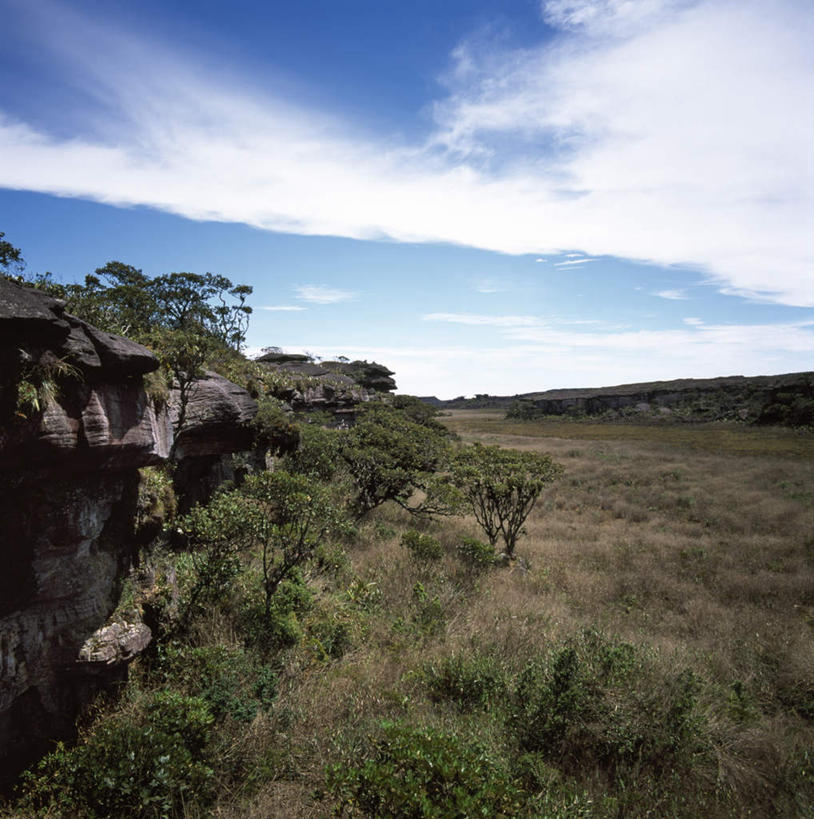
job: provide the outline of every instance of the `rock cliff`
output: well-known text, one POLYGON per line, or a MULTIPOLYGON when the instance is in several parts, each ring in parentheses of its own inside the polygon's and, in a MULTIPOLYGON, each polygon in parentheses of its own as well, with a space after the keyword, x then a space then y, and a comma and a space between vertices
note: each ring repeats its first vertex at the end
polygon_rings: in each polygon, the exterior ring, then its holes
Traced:
MULTIPOLYGON (((156 357, 140 344, 102 332, 66 313, 60 301, 0 279, 0 549, 5 569, 0 574, 0 780, 7 780, 57 738, 71 735, 76 713, 95 688, 118 676, 128 660, 149 641, 149 632, 139 623, 119 624, 118 629, 102 628, 117 603, 120 583, 136 550, 134 526, 140 467, 162 463, 173 448, 174 395, 158 406, 145 391, 144 375, 158 368, 156 357)), ((248 447, 251 437, 248 426, 257 409, 247 392, 212 373, 193 390, 184 428, 174 446, 182 465, 200 464, 248 447)))

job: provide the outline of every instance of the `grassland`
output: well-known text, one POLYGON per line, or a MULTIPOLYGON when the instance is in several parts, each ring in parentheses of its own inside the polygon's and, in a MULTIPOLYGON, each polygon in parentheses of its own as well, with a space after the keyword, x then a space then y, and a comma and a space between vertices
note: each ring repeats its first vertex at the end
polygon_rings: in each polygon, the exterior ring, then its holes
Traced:
MULTIPOLYGON (((539 499, 516 549, 520 559, 511 567, 477 570, 461 561, 457 548, 465 538, 481 536, 472 518, 450 518, 418 524, 403 510, 386 504, 363 523, 350 543, 307 575, 314 601, 299 612, 303 632, 282 655, 275 705, 247 722, 227 721, 220 735, 222 767, 212 814, 222 819, 345 815, 470 816, 468 808, 437 810, 399 803, 403 781, 444 766, 439 737, 474 771, 464 785, 486 783, 478 815, 566 817, 814 817, 814 457, 814 436, 774 430, 505 421, 493 411, 456 411, 442 419, 464 439, 548 452, 566 468, 563 477, 539 499), (403 532, 416 526, 443 546, 441 559, 418 560, 401 543, 403 532)), ((212 608, 195 625, 192 643, 200 647, 225 646, 238 658, 244 641, 226 603, 212 608)), ((154 683, 136 667, 127 695, 154 683)), ((184 815, 204 816, 191 805, 184 815)))
MULTIPOLYGON (((427 527, 448 550, 438 565, 417 565, 399 544, 399 534, 409 523, 400 510, 382 508, 350 553, 353 576, 369 602, 356 609, 353 646, 330 666, 315 667, 306 650, 291 673, 275 719, 288 774, 265 786, 240 810, 223 805, 222 816, 314 816, 327 809, 311 797, 324 786, 324 766, 361 757, 368 737, 382 718, 438 726, 480 742, 505 756, 517 729, 499 715, 501 704, 493 698, 482 711, 462 709, 454 697, 433 696, 428 680, 450 657, 495 669, 510 680, 528 661, 593 631, 635 648, 649 659, 613 696, 649 700, 650 714, 669 713, 670 681, 682 669, 697 679, 698 746, 688 761, 659 750, 676 781, 666 789, 656 761, 642 762, 629 783, 615 781, 584 731, 573 734, 574 753, 549 758, 530 786, 555 795, 539 815, 560 816, 811 816, 814 807, 814 466, 812 437, 783 431, 505 422, 495 412, 455 411, 444 421, 466 439, 549 452, 566 467, 565 477, 538 502, 517 550, 531 565, 470 576, 452 555, 461 537, 479 535, 473 521, 453 519, 427 527), (425 591, 417 601, 416 583, 425 591)), ((630 733, 656 731, 657 725, 633 725, 638 714, 628 722, 630 733)))

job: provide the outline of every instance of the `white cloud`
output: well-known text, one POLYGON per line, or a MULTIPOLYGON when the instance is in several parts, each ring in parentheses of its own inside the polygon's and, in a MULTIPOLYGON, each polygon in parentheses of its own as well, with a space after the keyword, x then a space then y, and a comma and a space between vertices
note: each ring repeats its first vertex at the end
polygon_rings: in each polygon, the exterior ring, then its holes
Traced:
POLYGON ((652 293, 652 295, 669 300, 686 300, 688 297, 683 290, 677 289, 666 289, 652 293))
POLYGON ((493 316, 473 314, 433 313, 422 316, 424 321, 436 321, 477 326, 512 327, 523 327, 536 326, 540 324, 540 319, 533 316, 518 316, 514 315, 498 316, 493 316))
POLYGON ((512 51, 465 44, 456 49, 448 96, 435 106, 437 129, 424 144, 408 145, 360 133, 334 118, 289 103, 267 85, 262 92, 244 78, 211 75, 198 57, 185 56, 67 13, 62 6, 42 0, 22 7, 37 19, 31 47, 49 51, 57 70, 76 79, 100 106, 93 114, 44 126, 0 116, 0 186, 88 198, 115 205, 146 205, 195 219, 230 221, 285 232, 410 241, 443 241, 511 253, 549 254, 577 246, 587 253, 698 267, 728 292, 795 305, 814 306, 811 224, 814 219, 814 168, 809 157, 814 138, 814 18, 808 0, 695 0, 559 0, 543 6, 547 21, 565 30, 543 45, 512 51))
POLYGON ((543 17, 548 24, 558 28, 571 29, 581 29, 590 34, 621 36, 628 35, 676 11, 682 7, 690 5, 690 0, 545 0, 542 4, 543 17))
POLYGON ((282 312, 287 311, 303 311, 307 309, 307 308, 301 306, 291 305, 276 305, 272 306, 262 306, 257 309, 269 311, 278 311, 282 312))
POLYGON ((568 258, 577 258, 583 256, 583 254, 579 253, 568 253, 564 255, 568 258))
POLYGON ((329 287, 322 285, 302 285, 293 287, 300 299, 317 304, 331 304, 350 300, 354 298, 355 294, 351 292, 329 287))
POLYGON ((556 261, 555 266, 560 267, 574 265, 578 265, 591 262, 596 261, 596 259, 590 258, 582 258, 580 259, 573 259, 565 261, 557 262, 556 261))
MULTIPOLYGON (((556 388, 605 386, 642 381, 692 377, 699 378, 740 374, 751 375, 808 370, 814 350, 814 321, 769 325, 719 325, 664 331, 584 332, 558 330, 548 326, 504 327, 500 332, 511 342, 510 346, 498 345, 475 348, 468 346, 413 347, 359 346, 342 350, 349 357, 380 361, 393 369, 400 392, 449 398, 478 391, 506 395, 556 388)), ((317 355, 335 356, 335 348, 308 348, 317 355)))
POLYGON ((537 263, 544 263, 548 261, 544 258, 536 258, 535 261, 537 263))
POLYGON ((686 317, 681 320, 686 324, 692 326, 701 326, 705 323, 700 318, 692 317, 686 317))

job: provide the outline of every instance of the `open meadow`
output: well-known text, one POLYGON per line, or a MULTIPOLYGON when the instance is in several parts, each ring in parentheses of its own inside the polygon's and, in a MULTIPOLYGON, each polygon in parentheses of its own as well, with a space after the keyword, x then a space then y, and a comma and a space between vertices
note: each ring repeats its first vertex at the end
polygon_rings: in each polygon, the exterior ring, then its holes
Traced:
POLYGON ((381 720, 431 727, 479 745, 496 769, 507 764, 539 798, 532 816, 812 816, 814 795, 814 436, 786 431, 729 428, 510 422, 489 411, 455 411, 442 420, 465 439, 551 453, 566 468, 563 477, 540 498, 516 550, 530 565, 474 572, 454 557, 460 538, 480 534, 473 519, 446 519, 421 528, 439 539, 446 552, 441 561, 417 561, 399 544, 400 533, 411 523, 400 509, 381 507, 349 553, 353 577, 351 614, 340 606, 352 634, 347 652, 329 667, 315 666, 307 649, 279 701, 276 722, 289 713, 279 751, 291 774, 261 789, 250 806, 234 815, 314 815, 313 790, 321 788, 324 766, 364 758, 381 720), (534 661, 555 681, 536 708, 522 682, 535 674, 534 661))
MULTIPOLYGON (((135 816, 238 817, 394 816, 413 817, 812 817, 814 809, 814 435, 789 431, 707 426, 654 426, 506 421, 494 411, 456 411, 440 419, 464 441, 550 453, 565 471, 544 489, 516 545, 516 561, 496 566, 474 540, 484 538, 473 516, 417 519, 391 501, 374 509, 277 588, 263 612, 258 554, 248 549, 243 564, 205 562, 190 554, 155 554, 146 561, 152 579, 141 607, 173 607, 169 576, 188 602, 207 571, 210 597, 187 604, 188 619, 168 618, 151 654, 136 662, 124 691, 87 716, 78 750, 49 757, 10 816, 83 815, 71 793, 89 793, 121 806, 133 787, 135 816), (131 764, 121 748, 139 748, 131 764)), ((343 492, 336 478, 325 491, 343 492)))

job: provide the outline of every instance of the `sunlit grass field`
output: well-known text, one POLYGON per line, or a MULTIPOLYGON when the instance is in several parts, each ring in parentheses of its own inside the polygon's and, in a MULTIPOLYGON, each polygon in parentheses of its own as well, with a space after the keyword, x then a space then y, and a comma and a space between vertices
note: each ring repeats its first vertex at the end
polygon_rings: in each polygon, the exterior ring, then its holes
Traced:
MULTIPOLYGON (((400 544, 400 533, 412 523, 400 509, 380 508, 349 553, 354 578, 370 595, 370 606, 355 607, 353 648, 329 666, 315 664, 306 648, 291 672, 274 721, 284 773, 239 810, 224 804, 222 816, 313 816, 329 810, 312 796, 322 788, 324 766, 361 755, 366 736, 381 719, 440 726, 486 744, 499 756, 514 740, 494 701, 486 709, 463 710, 454 698, 431 697, 431 670, 451 657, 493 661, 510 680, 530 659, 578 640, 588 629, 641 650, 648 663, 607 695, 649 703, 652 714, 669 713, 670 683, 681 671, 697 679, 698 746, 688 762, 665 757, 666 773, 641 763, 638 779, 616 782, 591 743, 576 731, 571 760, 545 768, 529 786, 555 794, 544 816, 811 816, 814 809, 814 464, 814 436, 794 432, 690 425, 678 427, 506 421, 494 411, 456 411, 442 420, 465 439, 551 453, 565 468, 564 477, 539 500, 516 550, 531 568, 493 569, 475 578, 453 556, 461 537, 480 535, 472 519, 447 519, 423 527, 441 541, 448 553, 438 564, 417 564, 400 544), (675 777, 665 796, 653 780, 675 777)), ((630 725, 631 733, 656 729, 630 725)))
POLYGON ((392 503, 380 507, 303 573, 294 619, 279 619, 287 638, 279 652, 257 653, 241 612, 258 587, 251 569, 192 623, 183 643, 162 645, 155 657, 136 660, 122 697, 100 709, 110 720, 139 725, 130 714, 157 685, 207 698, 232 715, 218 721, 210 803, 184 805, 183 816, 201 818, 372 816, 531 816, 549 819, 655 817, 814 817, 814 435, 797 432, 726 427, 507 421, 489 411, 455 411, 441 419, 463 439, 547 453, 564 466, 563 476, 545 490, 528 519, 512 565, 476 567, 461 557, 461 543, 484 535, 470 516, 419 521, 392 503), (269 706, 247 711, 257 678, 243 672, 268 662, 276 687, 269 706), (411 529, 438 541, 437 556, 412 554, 401 538, 411 529))

